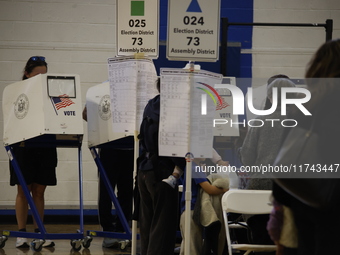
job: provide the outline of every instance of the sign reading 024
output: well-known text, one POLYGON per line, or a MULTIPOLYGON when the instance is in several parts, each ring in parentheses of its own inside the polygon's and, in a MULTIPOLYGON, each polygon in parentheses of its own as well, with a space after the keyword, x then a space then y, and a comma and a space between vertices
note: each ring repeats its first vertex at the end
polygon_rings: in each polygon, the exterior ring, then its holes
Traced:
POLYGON ((167 58, 171 60, 181 60, 214 61, 218 61, 219 51, 219 41, 220 19, 220 0, 169 0, 168 15, 168 29, 167 52, 167 58))
POLYGON ((159 0, 139 0, 135 1, 131 0, 117 0, 117 22, 116 33, 117 56, 122 56, 133 55, 137 53, 144 53, 145 56, 152 58, 157 58, 159 49, 158 37, 159 21, 159 0))

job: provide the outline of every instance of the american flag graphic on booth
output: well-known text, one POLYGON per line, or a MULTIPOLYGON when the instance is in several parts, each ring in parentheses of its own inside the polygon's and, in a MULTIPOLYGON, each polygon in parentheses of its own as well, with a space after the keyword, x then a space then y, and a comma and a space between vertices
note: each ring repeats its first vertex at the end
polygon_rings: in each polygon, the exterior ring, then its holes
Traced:
POLYGON ((75 103, 69 98, 67 94, 63 94, 58 97, 52 97, 52 101, 54 104, 56 109, 58 110, 62 108, 64 108, 73 104, 75 103))

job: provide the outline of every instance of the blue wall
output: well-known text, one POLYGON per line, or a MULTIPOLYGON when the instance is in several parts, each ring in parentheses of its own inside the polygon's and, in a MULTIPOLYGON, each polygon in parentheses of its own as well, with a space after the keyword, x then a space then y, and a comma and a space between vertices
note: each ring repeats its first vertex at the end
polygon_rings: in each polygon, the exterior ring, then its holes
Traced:
MULTIPOLYGON (((245 78, 246 77, 252 77, 252 61, 251 54, 240 54, 241 49, 252 49, 252 26, 230 26, 228 30, 228 42, 239 42, 241 46, 240 50, 234 47, 228 48, 228 70, 227 75, 245 78)), ((221 0, 221 18, 227 17, 229 22, 249 23, 253 23, 253 0, 221 0)), ((167 22, 168 0, 160 0, 160 41, 166 41, 167 33, 167 22)), ((167 61, 166 56, 165 45, 160 45, 159 59, 154 62, 158 71, 160 67, 184 67, 186 63, 185 61, 167 61)), ((202 68, 209 71, 220 72, 220 63, 204 63, 200 62, 202 68)))

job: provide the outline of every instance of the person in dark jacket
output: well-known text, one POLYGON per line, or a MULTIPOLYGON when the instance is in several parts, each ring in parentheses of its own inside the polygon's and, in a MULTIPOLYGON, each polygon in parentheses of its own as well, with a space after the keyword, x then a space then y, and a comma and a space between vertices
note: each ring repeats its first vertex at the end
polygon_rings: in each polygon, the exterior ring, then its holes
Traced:
MULTIPOLYGON (((143 119, 140 130, 140 145, 142 153, 138 160, 138 174, 137 178, 140 197, 140 210, 139 219, 140 229, 141 251, 141 255, 173 255, 176 239, 177 222, 178 212, 178 184, 174 188, 163 180, 167 178, 174 173, 176 168, 183 170, 186 163, 184 158, 158 156, 158 135, 160 107, 160 95, 158 95, 150 100, 144 110, 143 119)), ((159 90, 160 82, 158 81, 157 85, 159 90)))

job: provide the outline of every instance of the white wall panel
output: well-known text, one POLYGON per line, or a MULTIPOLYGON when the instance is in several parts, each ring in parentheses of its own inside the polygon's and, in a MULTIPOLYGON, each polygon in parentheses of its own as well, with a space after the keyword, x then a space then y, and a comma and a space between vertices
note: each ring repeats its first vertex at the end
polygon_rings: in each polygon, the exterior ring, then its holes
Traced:
MULTIPOLYGON (((313 54, 321 44, 325 42, 326 35, 324 27, 264 27, 256 26, 253 30, 253 48, 245 53, 252 54, 253 64, 252 72, 253 77, 268 78, 275 74, 282 73, 287 75, 292 78, 303 78, 307 64, 313 54)), ((254 22, 275 23, 325 23, 327 19, 333 19, 333 38, 340 38, 340 6, 337 0, 316 0, 312 1, 306 0, 290 0, 286 1, 280 0, 254 0, 254 22)))

